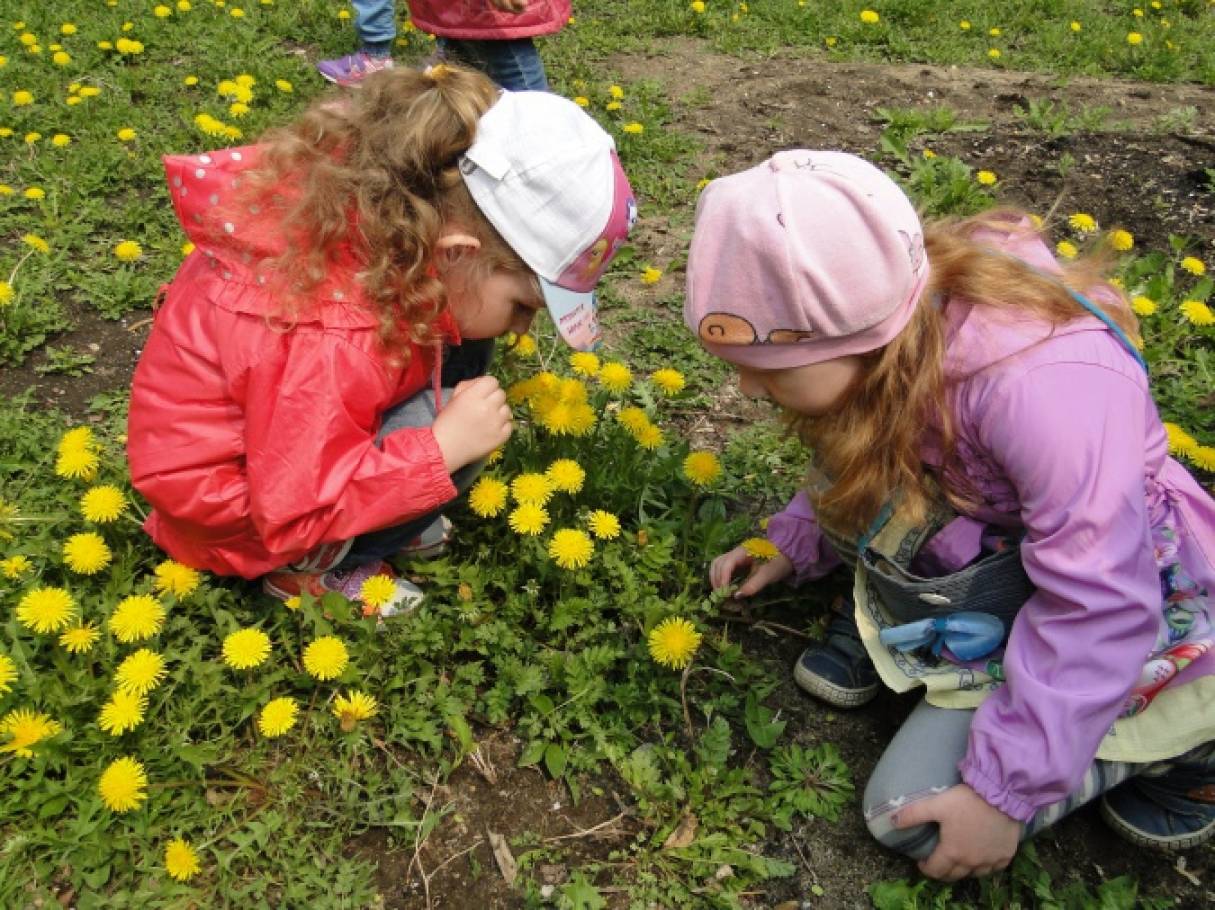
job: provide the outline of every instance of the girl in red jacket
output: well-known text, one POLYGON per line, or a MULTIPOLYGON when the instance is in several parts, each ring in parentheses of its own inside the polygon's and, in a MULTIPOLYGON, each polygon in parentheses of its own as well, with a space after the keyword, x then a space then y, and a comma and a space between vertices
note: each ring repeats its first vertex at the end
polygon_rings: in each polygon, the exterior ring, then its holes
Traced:
MULTIPOLYGON (((548 90, 544 66, 532 38, 559 31, 570 18, 570 0, 464 0, 454 3, 449 0, 410 0, 411 21, 421 30, 437 37, 441 56, 480 69, 507 90, 548 90)), ((343 86, 357 85, 366 75, 393 66, 391 50, 396 33, 395 0, 352 0, 355 10, 355 27, 361 42, 360 50, 344 57, 318 62, 317 69, 327 80, 343 86)))
MULTIPOLYGON (((496 379, 484 375, 495 336, 526 331, 536 311, 546 305, 563 339, 580 350, 599 343, 593 288, 635 219, 635 204, 609 135, 571 101, 544 92, 500 93, 481 73, 442 65, 424 73, 402 69, 377 74, 348 100, 323 100, 257 146, 164 158, 176 216, 195 245, 168 289, 134 376, 129 419, 129 459, 134 485, 154 507, 145 529, 177 561, 220 574, 260 577, 269 593, 282 597, 335 590, 354 597, 369 576, 394 576, 384 557, 440 542, 444 536, 440 512, 511 433, 511 413, 496 379)), ((417 602, 422 592, 396 578, 395 609, 417 602)))

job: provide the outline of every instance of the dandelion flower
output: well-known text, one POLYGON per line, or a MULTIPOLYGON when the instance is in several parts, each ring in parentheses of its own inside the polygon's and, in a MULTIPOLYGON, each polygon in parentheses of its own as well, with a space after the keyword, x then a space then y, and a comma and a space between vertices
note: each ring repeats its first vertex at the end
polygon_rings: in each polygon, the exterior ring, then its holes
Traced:
POLYGON ((0 719, 0 735, 8 735, 8 741, 0 744, 0 753, 9 752, 25 758, 32 758, 34 753, 30 747, 63 731, 62 725, 47 715, 27 709, 17 709, 10 712, 0 719))
POLYGON ((1123 229, 1116 229, 1109 232, 1107 236, 1109 243, 1113 249, 1119 252, 1126 252, 1132 249, 1135 243, 1133 235, 1130 232, 1123 229))
POLYGON ((153 7, 153 15, 158 18, 167 18, 172 15, 171 7, 161 4, 153 7))
POLYGON ((644 427, 650 425, 650 419, 644 410, 635 406, 627 406, 620 409, 617 415, 617 420, 632 433, 635 433, 644 427))
POLYGON ((571 459, 558 459, 551 464, 544 474, 557 491, 575 494, 581 490, 585 480, 586 472, 577 462, 571 459))
POLYGON ((1097 226, 1097 222, 1090 214, 1084 213, 1074 213, 1068 217, 1068 224, 1074 230, 1082 234, 1087 234, 1096 230, 1097 226))
POLYGON ((1180 267, 1191 274, 1197 276, 1201 276, 1205 274, 1206 270, 1205 264, 1201 259, 1191 256, 1187 256, 1182 259, 1180 263, 1180 267))
POLYGON ((1171 454, 1179 454, 1189 457, 1199 447, 1196 439, 1175 423, 1164 422, 1163 426, 1168 439, 1168 449, 1171 454))
POLYGON ((594 510, 589 515, 588 522, 592 535, 597 538, 603 540, 617 539, 621 532, 621 527, 618 517, 614 514, 605 510, 594 510))
POLYGON ((38 235, 31 233, 27 233, 22 236, 22 241, 28 246, 40 253, 49 253, 50 249, 50 245, 45 239, 38 235))
POLYGON ((46 586, 41 586, 28 591, 19 601, 16 612, 17 618, 20 623, 35 632, 43 634, 51 632, 58 632, 67 626, 75 614, 76 604, 71 595, 63 588, 46 586))
POLYGON ((95 574, 105 568, 111 562, 112 554, 104 539, 98 534, 91 532, 73 534, 63 545, 62 551, 65 564, 74 572, 85 575, 95 574))
POLYGON ((706 3, 702 0, 692 0, 690 7, 693 12, 697 14, 703 14, 706 9, 706 3))
POLYGON ((988 50, 987 54, 989 58, 994 60, 998 59, 1002 56, 1002 52, 997 48, 992 47, 988 50))
POLYGON ((291 93, 294 91, 293 84, 289 81, 285 79, 277 79, 274 84, 279 91, 285 93, 291 93))
POLYGON ((1141 44, 1143 40, 1142 34, 1137 32, 1132 31, 1127 34, 1126 39, 1127 44, 1133 46, 1137 46, 1141 44))
POLYGON ((173 560, 165 560, 158 565, 154 571, 155 578, 154 587, 162 593, 170 593, 179 599, 186 597, 192 593, 200 585, 201 577, 198 571, 173 560))
POLYGON ((166 614, 165 608, 159 599, 149 594, 129 595, 118 603, 108 622, 109 628, 120 643, 127 644, 138 642, 158 633, 162 628, 166 614))
POLYGON ((869 9, 865 9, 860 12, 859 17, 860 21, 865 24, 877 24, 880 20, 880 16, 876 11, 869 9))
POLYGON ((346 647, 341 640, 332 636, 321 636, 308 645, 303 652, 303 663, 308 674, 322 681, 338 677, 345 669, 349 661, 349 657, 346 647))
POLYGON ((25 189, 22 194, 24 198, 31 200, 40 200, 45 198, 45 192, 41 187, 33 186, 25 189))
POLYGON ((11 98, 13 106, 18 107, 32 105, 35 99, 32 93, 26 90, 18 90, 13 92, 11 98))
POLYGON ((1215 325, 1215 312, 1204 302, 1196 300, 1186 300, 1180 306, 1180 311, 1187 321, 1194 325, 1203 327, 1215 325))
POLYGON ((529 536, 536 536, 546 527, 549 521, 549 515, 543 507, 534 503, 523 503, 513 510, 508 517, 508 523, 511 529, 519 534, 529 536))
POLYGON ((18 677, 15 663, 11 658, 0 652, 0 696, 11 690, 13 681, 18 677))
POLYGON ((961 20, 959 23, 960 30, 966 31, 970 30, 972 26, 969 20, 961 20))
POLYGON ((167 673, 163 656, 147 648, 141 648, 128 656, 121 662, 115 672, 115 680, 119 691, 142 696, 152 691, 160 685, 167 673))
POLYGON ((555 532, 548 546, 548 555, 562 568, 570 570, 586 567, 593 553, 594 547, 592 539, 584 532, 578 529, 560 529, 555 532))
POLYGON ((1215 447, 1209 446, 1196 446, 1188 458, 1198 467, 1209 472, 1215 472, 1215 447))
POLYGON ((90 651, 100 636, 98 629, 91 624, 82 624, 64 631, 59 638, 59 644, 71 653, 76 654, 86 653, 90 651))
POLYGON ((976 179, 979 184, 985 186, 993 186, 998 180, 997 174, 989 170, 980 170, 976 175, 976 179))
POLYGON ((674 396, 680 393, 685 387, 686 381, 682 373, 672 368, 662 368, 651 374, 651 380, 666 396, 674 396))
POLYGON ((548 502, 553 493, 553 485, 548 477, 543 474, 531 472, 518 475, 511 483, 511 492, 517 502, 523 504, 534 504, 542 506, 548 502))
POLYGON ((600 365, 599 358, 594 353, 588 352, 574 352, 569 359, 569 363, 572 370, 577 374, 589 377, 594 377, 598 372, 600 365))
POLYGON ((564 435, 573 433, 576 425, 575 406, 559 400, 539 404, 534 408, 537 418, 542 426, 548 431, 557 435, 564 435))
POLYGON ((629 388, 632 381, 632 374, 630 369, 621 362, 609 362, 602 365, 597 378, 601 385, 613 392, 622 392, 629 388))
POLYGON ((112 736, 118 736, 135 728, 143 722, 147 706, 147 698, 128 691, 120 690, 115 692, 101 710, 97 725, 112 736))
POLYGON ((32 571, 33 566, 28 557, 22 554, 19 554, 8 558, 0 562, 0 572, 6 579, 15 580, 32 571))
POLYGON ((683 465, 683 473, 695 486, 706 487, 712 484, 720 477, 722 470, 720 462, 714 453, 706 451, 691 452, 685 459, 683 465))
POLYGON ((239 670, 250 669, 258 666, 266 660, 271 650, 271 642, 269 636, 259 628, 244 628, 228 634, 223 641, 222 650, 223 661, 230 667, 239 670))
POLYGON ((335 698, 332 713, 340 722, 340 726, 343 732, 349 732, 353 730, 358 722, 376 715, 379 708, 377 700, 372 696, 361 691, 353 690, 344 695, 340 695, 335 698))
POLYGON ((644 125, 635 121, 626 124, 622 127, 623 133, 636 135, 644 132, 644 125))
POLYGON ((780 554, 778 548, 767 539, 759 537, 752 537, 743 541, 741 545, 748 555, 755 559, 763 561, 768 561, 780 554))
POLYGON ((657 663, 675 669, 682 669, 688 666, 702 640, 702 636, 688 620, 680 617, 670 617, 658 624, 648 635, 648 651, 657 663))
MULTIPOLYGON (((133 128, 127 127, 123 127, 117 131, 116 135, 119 140, 123 142, 129 142, 135 140, 137 133, 133 128)), ((134 258, 137 258, 137 253, 134 258)))
POLYGON ((1078 32, 1082 30, 1082 23, 1076 20, 1072 20, 1069 25, 1070 30, 1073 32, 1078 32))
POLYGON ((96 448, 96 440, 91 428, 84 426, 79 426, 66 431, 60 438, 57 445, 57 450, 60 455, 72 451, 91 449, 96 448))
POLYGON ((58 456, 55 468, 55 472, 58 476, 70 479, 81 479, 87 481, 91 480, 96 476, 99 465, 99 458, 96 452, 90 449, 76 449, 62 452, 58 456))
POLYGON ((114 249, 114 254, 121 262, 133 262, 139 259, 142 255, 142 248, 138 242, 129 240, 124 240, 117 244, 114 249))
POLYGON ((1151 316, 1157 311, 1158 307, 1156 302, 1145 296, 1140 295, 1133 298, 1131 302, 1131 307, 1134 313, 1141 317, 1151 316))
POLYGON ((98 786, 99 793, 105 805, 113 811, 122 813, 135 808, 147 798, 146 788, 148 783, 145 769, 142 763, 131 757, 122 757, 111 763, 102 774, 98 786))
POLYGON ((663 274, 662 270, 651 266, 647 266, 642 270, 641 280, 643 284, 655 284, 660 280, 663 274))
POLYGON ((295 595, 287 598, 283 601, 285 608, 291 611, 297 611, 302 605, 302 597, 299 595, 295 595))
POLYGON ((572 434, 579 437, 584 436, 592 430, 597 420, 594 409, 588 403, 580 403, 572 406, 570 416, 569 429, 572 434))
POLYGON ((644 449, 648 451, 653 451, 659 448, 663 444, 664 440, 663 434, 660 428, 652 424, 648 424, 638 429, 633 435, 636 442, 644 449))
POLYGON ((12 286, 6 281, 0 280, 0 306, 6 306, 11 304, 14 294, 12 286))
POLYGON ((502 512, 506 505, 508 488, 504 482, 492 477, 481 477, 469 492, 469 507, 478 516, 487 518, 496 516, 502 512))
POLYGON ((1066 240, 1062 240, 1057 243, 1055 248, 1058 255, 1065 259, 1074 259, 1078 256, 1079 250, 1074 244, 1066 240))
POLYGON ((80 509, 83 516, 87 521, 98 523, 109 523, 119 518, 127 506, 124 494, 118 487, 111 485, 101 485, 90 488, 82 497, 80 503, 80 509))
POLYGON ((200 871, 200 863, 197 853, 187 841, 179 837, 171 841, 166 845, 164 857, 164 864, 167 874, 176 881, 183 882, 187 881, 200 871))
POLYGON ((298 705, 295 699, 288 697, 282 697, 271 700, 263 708, 258 719, 258 728, 262 735, 268 738, 274 738, 282 735, 289 731, 296 723, 298 712, 298 705))

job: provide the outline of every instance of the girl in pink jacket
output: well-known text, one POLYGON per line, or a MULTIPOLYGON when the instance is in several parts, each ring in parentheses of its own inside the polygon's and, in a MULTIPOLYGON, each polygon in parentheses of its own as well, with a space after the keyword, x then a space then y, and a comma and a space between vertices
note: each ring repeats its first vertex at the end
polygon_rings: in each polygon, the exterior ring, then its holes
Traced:
POLYGON ((715 559, 709 572, 716 589, 749 570, 736 596, 750 596, 776 580, 812 580, 845 562, 854 572, 853 610, 833 622, 827 642, 806 650, 794 672, 799 685, 839 707, 872 699, 880 682, 901 692, 922 684, 928 693, 891 742, 866 788, 863 811, 878 840, 919 860, 925 874, 949 880, 1003 869, 1021 840, 1103 792, 1103 817, 1134 843, 1167 850, 1189 847, 1215 836, 1215 646, 1210 593, 1215 587, 1215 503, 1169 454, 1137 345, 1137 325, 1125 301, 1092 261, 1058 264, 1026 217, 1008 212, 924 226, 894 181, 859 158, 838 152, 792 151, 709 185, 701 196, 689 259, 685 321, 707 349, 735 366, 743 393, 775 401, 814 454, 809 486, 767 525, 779 556, 761 564, 740 547, 715 559))

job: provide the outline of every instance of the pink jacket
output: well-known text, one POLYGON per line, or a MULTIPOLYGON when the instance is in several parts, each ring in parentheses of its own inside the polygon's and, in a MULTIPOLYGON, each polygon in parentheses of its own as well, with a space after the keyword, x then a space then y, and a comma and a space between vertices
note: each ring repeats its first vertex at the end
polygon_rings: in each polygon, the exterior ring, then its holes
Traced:
MULTIPOLYGON (((949 301, 946 369, 958 382, 954 400, 962 468, 985 500, 974 516, 979 522, 1025 528, 1022 561, 1037 591, 1016 616, 1003 661, 1007 682, 979 706, 971 727, 967 754, 960 766, 963 779, 990 804, 1021 821, 1074 791, 1133 686, 1153 645, 1161 616, 1161 585, 1153 555, 1152 529, 1166 523, 1177 530, 1181 562, 1200 586, 1215 592, 1215 503, 1181 465, 1168 456, 1166 436, 1142 371, 1114 335, 1094 318, 1081 318, 1053 332, 1034 319, 1006 319, 991 308, 949 301)), ((793 562, 798 581, 820 577, 841 561, 819 528, 806 495, 801 493, 768 523, 768 538, 793 562)), ((925 545, 945 571, 956 570, 978 554, 978 533, 966 534, 965 522, 954 522, 925 545)), ((1048 249, 1036 240, 994 243, 1046 272, 1057 268, 1048 249)), ((1215 672, 1214 651, 1194 661, 1175 680, 1176 684, 1215 672)), ((929 438, 922 449, 925 463, 940 461, 929 438)))
POLYGON ((528 0, 526 10, 516 13, 498 10, 487 0, 409 0, 411 21, 422 31, 447 38, 471 40, 517 39, 554 33, 562 29, 572 14, 570 0, 528 0))

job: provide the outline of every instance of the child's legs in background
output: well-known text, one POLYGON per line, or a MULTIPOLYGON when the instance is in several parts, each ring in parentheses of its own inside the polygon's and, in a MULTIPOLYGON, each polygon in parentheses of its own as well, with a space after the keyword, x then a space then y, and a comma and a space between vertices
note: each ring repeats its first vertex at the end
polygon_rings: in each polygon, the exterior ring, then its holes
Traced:
POLYGON ((507 40, 469 40, 439 39, 440 52, 453 62, 462 63, 480 70, 505 89, 513 91, 531 90, 536 91, 547 91, 549 87, 543 63, 534 42, 531 38, 507 40))
POLYGON ((363 49, 375 54, 389 54, 396 36, 395 5, 394 0, 352 0, 355 12, 355 28, 363 49))
MULTIPOLYGON (((966 753, 969 729, 975 710, 936 708, 921 700, 887 747, 866 786, 863 802, 865 818, 872 834, 885 846, 918 860, 927 858, 938 844, 938 827, 935 823, 897 831, 891 825, 890 816, 901 807, 944 791, 962 782, 957 766, 966 753)), ((1023 831, 1024 839, 1055 823, 1064 816, 1150 766, 1097 760, 1090 767, 1078 789, 1061 802, 1040 809, 1023 831)))

